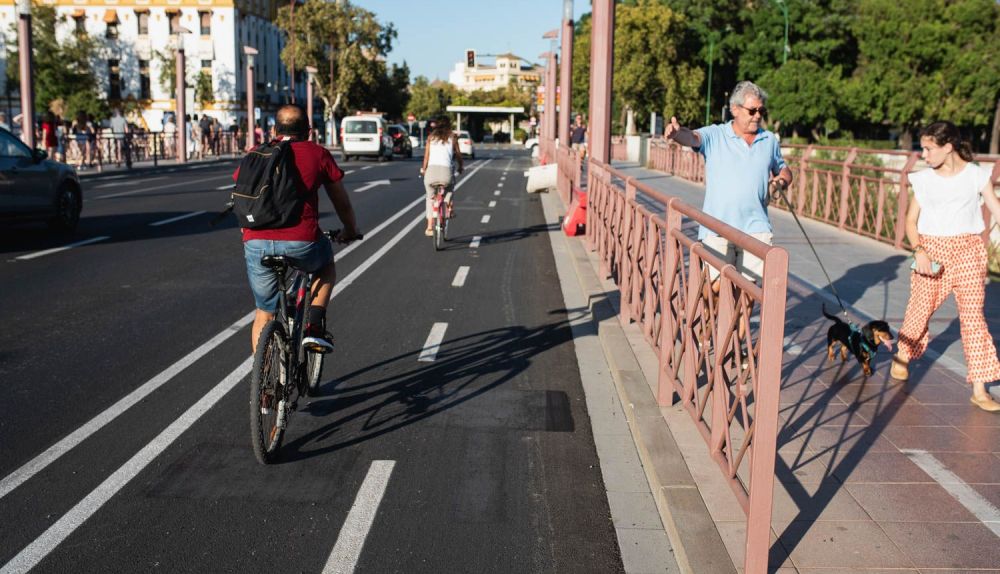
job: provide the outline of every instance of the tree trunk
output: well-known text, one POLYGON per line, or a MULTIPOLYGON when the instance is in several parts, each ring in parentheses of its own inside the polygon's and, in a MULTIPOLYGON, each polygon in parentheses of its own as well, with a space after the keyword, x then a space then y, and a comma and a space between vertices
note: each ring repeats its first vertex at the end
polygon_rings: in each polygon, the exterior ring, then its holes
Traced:
POLYGON ((995 155, 1000 153, 1000 98, 998 98, 996 106, 994 119, 991 134, 989 149, 989 153, 995 155))
POLYGON ((903 150, 908 152, 912 150, 912 146, 913 142, 912 132, 909 126, 904 126, 901 131, 899 135, 898 143, 899 149, 903 150))
POLYGON ((819 143, 822 139, 822 138, 818 131, 816 127, 814 127, 810 129, 811 136, 814 143, 819 143))

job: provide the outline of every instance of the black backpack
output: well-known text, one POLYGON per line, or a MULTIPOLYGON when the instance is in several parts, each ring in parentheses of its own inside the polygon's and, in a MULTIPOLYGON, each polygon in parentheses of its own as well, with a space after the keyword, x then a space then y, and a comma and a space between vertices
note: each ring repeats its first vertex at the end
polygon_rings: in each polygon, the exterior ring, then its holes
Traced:
POLYGON ((305 198, 301 196, 297 184, 299 179, 291 143, 287 141, 276 141, 263 144, 250 151, 241 161, 237 181, 231 196, 231 204, 242 228, 257 230, 284 228, 298 224, 301 218, 305 198))

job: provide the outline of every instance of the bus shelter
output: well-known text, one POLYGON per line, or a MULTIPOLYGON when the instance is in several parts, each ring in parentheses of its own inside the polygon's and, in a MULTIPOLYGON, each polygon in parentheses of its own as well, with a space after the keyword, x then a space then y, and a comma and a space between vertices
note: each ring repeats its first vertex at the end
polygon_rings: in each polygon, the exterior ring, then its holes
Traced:
POLYGON ((514 139, 515 121, 515 115, 524 114, 524 107, 486 106, 472 106, 450 105, 446 109, 447 112, 456 113, 456 130, 462 130, 462 114, 472 115, 479 114, 493 116, 498 116, 504 114, 509 114, 510 128, 510 138, 512 143, 514 139))

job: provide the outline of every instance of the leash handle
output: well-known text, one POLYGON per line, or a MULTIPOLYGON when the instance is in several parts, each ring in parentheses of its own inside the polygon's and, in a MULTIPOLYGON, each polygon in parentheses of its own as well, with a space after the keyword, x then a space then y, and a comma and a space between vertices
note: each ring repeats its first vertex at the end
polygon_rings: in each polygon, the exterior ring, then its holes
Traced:
POLYGON ((815 248, 797 215, 784 190, 781 186, 776 186, 779 194, 786 204, 795 221, 806 240, 824 275, 828 283, 830 289, 834 295, 845 317, 849 317, 848 312, 840 297, 838 292, 832 281, 815 248))

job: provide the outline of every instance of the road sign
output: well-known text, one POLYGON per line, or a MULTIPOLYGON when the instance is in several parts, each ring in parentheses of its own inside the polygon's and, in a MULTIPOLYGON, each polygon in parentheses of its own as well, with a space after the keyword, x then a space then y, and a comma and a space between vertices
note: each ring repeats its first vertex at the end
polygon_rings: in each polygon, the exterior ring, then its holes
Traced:
POLYGON ((426 128, 426 126, 427 122, 424 120, 422 120, 418 122, 418 125, 421 130, 422 129, 426 128))

